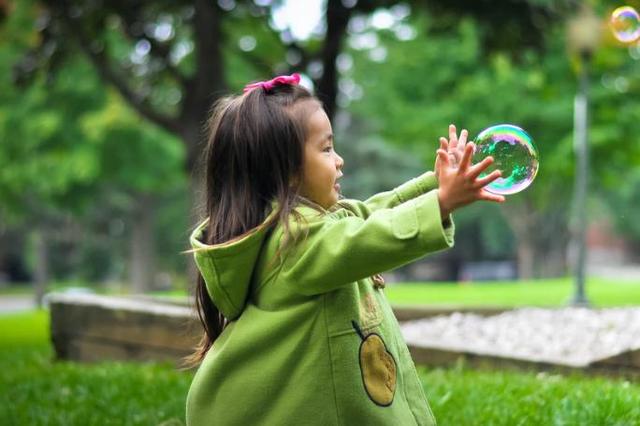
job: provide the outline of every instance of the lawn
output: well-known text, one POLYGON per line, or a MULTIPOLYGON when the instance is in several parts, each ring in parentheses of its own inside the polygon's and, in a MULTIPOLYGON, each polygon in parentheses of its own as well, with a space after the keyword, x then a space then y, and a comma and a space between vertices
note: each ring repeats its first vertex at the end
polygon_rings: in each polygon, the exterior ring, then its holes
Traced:
POLYGON ((184 425, 184 404, 192 373, 176 371, 170 364, 107 362, 89 365, 54 361, 52 348, 49 343, 48 312, 42 310, 33 312, 0 316, 0 367, 2 371, 0 382, 0 424, 25 425, 184 425))
MULTIPOLYGON (((562 278, 531 281, 497 282, 480 282, 456 284, 449 283, 439 284, 412 283, 392 284, 387 286, 386 293, 391 303, 401 305, 411 304, 485 306, 562 306, 567 304, 573 295, 574 287, 572 278, 562 278)), ((640 282, 634 281, 616 281, 609 279, 589 278, 586 284, 586 295, 595 307, 640 305, 640 282)))
MULTIPOLYGON (((558 307, 567 305, 573 296, 574 288, 573 278, 565 278, 522 281, 483 282, 463 283, 436 283, 414 282, 389 283, 384 291, 393 305, 449 305, 472 306, 502 306, 507 307, 530 306, 553 306, 558 307)), ((589 300, 595 307, 625 306, 640 305, 640 281, 626 281, 597 278, 588 278, 586 285, 586 293, 589 300)), ((185 291, 166 291, 154 293, 161 296, 186 297, 185 291)))
MULTIPOLYGON (((176 371, 169 364, 107 362, 89 365, 54 361, 48 339, 47 311, 0 316, 0 369, 0 418, 3 424, 19 425, 181 425, 184 421, 184 402, 193 373, 176 371)), ((439 425, 632 425, 640 423, 640 385, 620 379, 591 378, 578 375, 567 377, 552 374, 471 370, 461 364, 451 369, 418 369, 439 425)))

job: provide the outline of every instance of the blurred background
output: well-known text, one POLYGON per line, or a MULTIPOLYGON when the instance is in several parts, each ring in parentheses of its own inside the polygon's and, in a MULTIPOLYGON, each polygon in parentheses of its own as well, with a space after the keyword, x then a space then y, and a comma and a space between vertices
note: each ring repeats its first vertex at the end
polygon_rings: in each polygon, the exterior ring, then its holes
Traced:
POLYGON ((479 203, 455 212, 456 247, 386 273, 386 295, 403 326, 415 318, 422 327, 403 329, 435 416, 441 425, 640 424, 639 348, 640 323, 640 139, 640 16, 623 22, 628 38, 614 36, 611 15, 621 6, 640 8, 640 0, 422 0, 406 1, 378 0, 0 0, 0 366, 0 418, 3 424, 47 425, 126 424, 184 425, 185 400, 194 371, 177 371, 173 362, 190 351, 202 331, 190 308, 193 268, 187 238, 199 218, 203 128, 211 104, 221 96, 239 92, 249 82, 297 72, 322 101, 333 122, 336 150, 346 159, 341 184, 344 196, 363 200, 433 169, 438 141, 451 123, 475 136, 490 125, 515 124, 531 134, 539 152, 539 170, 533 185, 499 205, 479 203), (592 362, 581 369, 550 369, 540 359, 566 366, 567 351, 592 362), (473 353, 483 341, 495 368, 481 371, 487 358, 473 353), (471 357, 442 356, 441 348, 459 347, 471 357), (422 344, 435 338, 435 355, 422 344), (526 372, 509 371, 520 359, 526 372), (608 309, 563 309, 570 305, 608 309))
MULTIPOLYGON (((445 135, 450 122, 468 130, 472 138, 489 125, 508 123, 523 127, 534 139, 540 154, 540 169, 533 185, 501 205, 477 204, 456 213, 456 248, 388 273, 388 282, 470 283, 499 282, 557 283, 565 293, 553 303, 565 303, 571 292, 582 240, 586 244, 586 276, 600 286, 625 280, 627 292, 640 290, 640 140, 640 44, 618 42, 606 25, 618 2, 533 0, 521 1, 436 0, 426 1, 357 0, 79 1, 0 1, 0 294, 28 294, 39 303, 46 291, 68 288, 107 293, 186 293, 190 290, 188 236, 197 218, 198 180, 202 148, 202 126, 210 106, 221 95, 240 92, 247 82, 298 71, 324 103, 336 132, 336 149, 345 159, 342 189, 347 198, 365 199, 433 168, 438 138, 445 135), (577 175, 574 100, 588 87, 588 166, 586 200, 576 202, 577 175)), ((633 302, 625 292, 619 300, 633 302)), ((640 7, 635 0, 624 4, 640 7)))

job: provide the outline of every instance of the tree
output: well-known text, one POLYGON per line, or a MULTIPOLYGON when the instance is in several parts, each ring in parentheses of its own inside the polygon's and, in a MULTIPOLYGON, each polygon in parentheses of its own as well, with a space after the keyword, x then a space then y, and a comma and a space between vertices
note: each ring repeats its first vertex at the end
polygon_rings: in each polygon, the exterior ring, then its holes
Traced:
MULTIPOLYGON (((540 171, 533 186, 522 193, 509 197, 507 204, 501 207, 505 221, 504 228, 510 227, 517 239, 517 255, 521 277, 566 274, 574 166, 572 142, 573 100, 576 88, 573 63, 566 53, 563 22, 548 26, 541 47, 523 48, 515 54, 501 49, 488 50, 479 44, 485 37, 486 25, 471 18, 461 19, 446 32, 441 27, 441 16, 421 15, 415 15, 405 24, 414 30, 379 29, 363 26, 348 52, 353 58, 353 67, 344 75, 351 83, 345 85, 352 97, 350 109, 356 116, 368 118, 372 131, 380 134, 384 140, 422 157, 424 167, 431 167, 438 137, 444 135, 447 125, 452 122, 471 130, 471 138, 488 125, 506 122, 520 125, 533 136, 540 151, 540 171)), ((605 188, 614 195, 624 188, 630 193, 628 169, 639 162, 637 144, 625 144, 623 149, 618 148, 627 135, 638 133, 637 104, 628 94, 637 86, 637 62, 630 61, 628 52, 608 40, 595 58, 595 82, 601 81, 600 76, 607 76, 603 85, 595 84, 591 133, 594 176, 592 189, 605 188)), ((465 212, 459 214, 460 236, 465 234, 464 227, 479 216, 465 212)), ((483 217, 492 216, 491 210, 485 208, 483 217)))
MULTIPOLYGON (((230 45, 238 35, 231 25, 241 20, 251 23, 262 44, 273 45, 274 40, 281 40, 280 57, 272 51, 262 50, 246 52, 241 55, 244 63, 250 67, 252 77, 263 77, 277 72, 304 70, 313 62, 321 64, 322 71, 315 79, 316 90, 331 118, 335 112, 337 85, 336 59, 341 50, 349 20, 354 13, 369 13, 379 7, 387 7, 400 2, 386 0, 365 0, 350 2, 339 0, 327 0, 324 38, 304 43, 294 39, 287 31, 280 32, 265 23, 280 2, 224 1, 165 2, 118 1, 114 2, 61 0, 45 2, 49 9, 42 15, 43 37, 37 54, 50 64, 62 61, 69 50, 69 39, 73 41, 91 61, 102 79, 116 88, 126 101, 144 117, 183 140, 186 148, 186 170, 194 171, 199 152, 200 132, 210 106, 215 99, 230 88, 226 67, 231 56, 240 53, 230 45), (178 90, 180 101, 170 109, 158 101, 159 93, 167 90, 178 90), (291 52, 297 59, 282 67, 284 52, 291 52)), ((508 1, 511 20, 520 33, 526 33, 535 42, 541 32, 535 30, 532 20, 537 12, 545 10, 532 4, 508 1)), ((487 17, 495 16, 496 8, 488 3, 458 2, 454 7, 447 2, 437 2, 443 9, 454 13, 461 10, 487 17)))
MULTIPOLYGON (((185 149, 184 168, 191 175, 196 174, 202 126, 211 103, 230 88, 237 92, 247 81, 282 72, 320 70, 317 74, 311 73, 318 93, 330 116, 334 115, 339 94, 337 60, 343 50, 349 24, 354 17, 364 16, 380 8, 406 4, 398 1, 370 0, 353 1, 327 0, 323 34, 306 40, 296 40, 287 29, 275 28, 268 23, 280 1, 237 1, 153 2, 54 1, 50 0, 40 3, 46 6, 38 18, 39 40, 16 66, 17 79, 24 87, 43 69, 48 80, 53 77, 79 50, 90 62, 102 81, 115 88, 122 98, 144 118, 181 141, 185 149)), ((456 2, 411 2, 415 9, 426 7, 439 12, 442 17, 438 31, 445 31, 461 17, 478 16, 489 27, 508 19, 508 34, 527 34, 531 46, 540 47, 544 30, 536 22, 549 19, 549 1, 537 0, 528 2, 504 1, 497 14, 491 11, 497 7, 487 2, 460 1, 456 2)), ((480 46, 488 52, 505 48, 515 54, 517 46, 503 44, 504 40, 486 31, 481 33, 480 46)))
MULTIPOLYGON (((135 291, 149 289, 153 272, 153 238, 150 230, 157 206, 153 201, 161 194, 184 183, 184 174, 181 167, 184 157, 181 145, 131 112, 112 91, 106 90, 83 57, 69 53, 64 63, 57 65, 55 72, 34 74, 29 85, 14 85, 10 78, 12 74, 10 67, 22 57, 21 68, 29 65, 35 69, 36 59, 23 55, 37 40, 37 33, 33 28, 35 8, 27 3, 20 3, 4 23, 0 55, 3 69, 0 85, 0 161, 3 165, 0 175, 0 214, 5 222, 24 232, 24 239, 32 239, 36 254, 33 266, 37 285, 36 299, 40 301, 51 272, 49 257, 59 254, 48 249, 53 245, 61 246, 71 237, 75 246, 87 248, 86 234, 92 235, 90 218, 114 200, 114 192, 127 199, 118 214, 124 218, 127 228, 132 224, 131 241, 132 261, 129 266, 135 291), (70 229, 74 232, 61 233, 60 229, 70 229)), ((78 273, 90 269, 77 264, 78 273)), ((66 253, 66 258, 84 259, 66 253)))
MULTIPOLYGON (((45 1, 36 22, 40 30, 38 42, 15 66, 16 81, 23 87, 41 80, 52 81, 74 61, 78 50, 89 60, 100 79, 117 90, 121 97, 145 119, 182 141, 186 152, 184 170, 192 176, 198 173, 197 162, 201 145, 201 131, 211 104, 229 89, 231 82, 236 90, 248 80, 279 72, 303 70, 312 63, 319 64, 323 72, 317 75, 315 85, 329 115, 334 113, 337 79, 335 63, 352 9, 340 1, 328 1, 326 13, 326 36, 321 44, 316 40, 301 43, 285 31, 281 32, 266 24, 270 11, 279 4, 223 1, 217 3, 205 0, 190 2, 127 2, 65 1, 45 1), (244 34, 240 31, 249 28, 262 45, 274 48, 245 49, 241 52, 233 47, 244 34), (281 59, 286 51, 298 58, 283 67, 281 59), (235 61, 244 66, 232 67, 241 71, 228 78, 228 66, 235 61)), ((148 192, 141 191, 133 199, 138 202, 133 214, 131 278, 134 289, 141 291, 149 287, 153 255, 152 225, 153 219, 153 199, 148 192)), ((104 134, 109 137, 133 137, 135 130, 126 123, 116 121, 111 125, 128 127, 118 131, 106 129, 104 134)), ((362 1, 355 8, 365 11, 385 2, 362 1)), ((90 142, 104 146, 108 139, 93 137, 90 142)), ((191 186, 192 203, 197 206, 197 188, 191 186)), ((140 163, 136 166, 150 166, 153 171, 153 164, 140 163)), ((39 281, 45 281, 47 274, 43 272, 39 281)), ((110 158, 98 152, 99 159, 110 158)), ((138 187, 135 180, 127 183, 138 187)), ((45 259, 46 250, 40 250, 45 259)), ((47 264, 44 258, 39 264, 47 264)))
MULTIPOLYGON (((51 64, 63 59, 69 52, 69 41, 73 40, 91 62, 102 79, 117 89, 123 98, 144 117, 166 131, 181 138, 186 148, 186 170, 194 171, 199 152, 200 132, 211 104, 217 97, 230 90, 225 68, 226 63, 237 51, 227 53, 228 39, 236 36, 228 25, 239 20, 253 22, 269 43, 281 36, 265 23, 270 6, 259 6, 251 2, 240 2, 232 8, 233 2, 215 2, 204 0, 192 2, 128 2, 56 1, 46 2, 48 9, 43 16, 43 40, 36 55, 47 55, 51 64), (173 90, 179 100, 172 108, 162 102, 162 92, 173 90)), ((335 61, 349 11, 340 2, 331 1, 327 10, 327 38, 321 49, 310 53, 293 40, 286 41, 282 50, 291 49, 300 53, 301 63, 290 66, 290 70, 305 66, 308 62, 320 59, 324 65, 335 61)), ((280 60, 272 55, 253 53, 247 54, 244 60, 253 66, 253 76, 265 76, 274 72, 280 60)), ((336 81, 329 65, 316 83, 325 100, 329 112, 333 109, 336 81)))

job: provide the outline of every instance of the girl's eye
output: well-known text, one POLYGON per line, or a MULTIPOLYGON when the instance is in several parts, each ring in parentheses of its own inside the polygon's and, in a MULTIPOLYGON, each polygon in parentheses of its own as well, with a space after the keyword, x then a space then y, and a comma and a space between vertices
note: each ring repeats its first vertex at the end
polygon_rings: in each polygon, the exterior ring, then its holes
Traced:
POLYGON ((326 151, 329 150, 329 151, 333 149, 332 147, 327 147, 322 151, 326 151))

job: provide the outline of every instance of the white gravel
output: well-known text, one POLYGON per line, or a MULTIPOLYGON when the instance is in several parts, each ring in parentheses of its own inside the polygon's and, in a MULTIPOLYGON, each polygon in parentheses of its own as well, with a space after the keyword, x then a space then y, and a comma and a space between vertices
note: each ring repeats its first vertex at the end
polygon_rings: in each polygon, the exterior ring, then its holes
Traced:
POLYGON ((567 308, 557 309, 526 308, 509 311, 498 315, 488 317, 472 314, 457 313, 425 319, 405 322, 401 324, 402 333, 408 345, 426 347, 536 361, 580 367, 586 366, 592 362, 631 350, 640 349, 640 308, 617 308, 605 309, 567 308))

